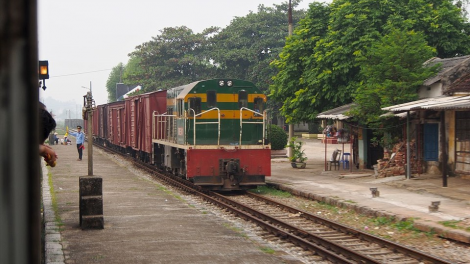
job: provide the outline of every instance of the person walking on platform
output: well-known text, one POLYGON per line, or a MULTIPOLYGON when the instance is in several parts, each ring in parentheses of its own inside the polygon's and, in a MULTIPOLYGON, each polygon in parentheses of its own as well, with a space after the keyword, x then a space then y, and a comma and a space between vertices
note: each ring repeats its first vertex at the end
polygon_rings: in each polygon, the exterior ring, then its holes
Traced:
POLYGON ((76 137, 77 148, 79 156, 78 161, 81 161, 82 159, 82 154, 84 147, 85 134, 82 132, 81 131, 82 126, 77 126, 77 132, 68 132, 67 130, 67 133, 75 137, 76 137))

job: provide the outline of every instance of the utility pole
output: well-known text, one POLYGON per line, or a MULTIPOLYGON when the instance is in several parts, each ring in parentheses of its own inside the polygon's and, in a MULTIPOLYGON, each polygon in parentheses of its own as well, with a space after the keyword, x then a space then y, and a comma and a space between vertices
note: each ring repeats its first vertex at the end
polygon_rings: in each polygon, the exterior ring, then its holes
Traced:
POLYGON ((86 117, 87 123, 88 153, 88 176, 81 176, 79 179, 79 215, 80 225, 82 229, 103 229, 104 227, 103 207, 102 186, 102 177, 98 176, 93 176, 93 142, 92 125, 93 107, 94 103, 93 102, 91 82, 90 83, 90 90, 84 97, 85 109, 87 113, 86 117))
POLYGON ((91 90, 91 86, 90 88, 90 92, 88 92, 86 96, 86 100, 87 104, 86 103, 87 119, 87 128, 88 148, 88 176, 93 176, 93 142, 92 125, 93 105, 93 100, 91 90))
MULTIPOLYGON (((292 11, 291 0, 289 0, 288 19, 288 35, 289 37, 292 36, 293 32, 293 26, 292 11)), ((294 136, 294 126, 291 122, 289 125, 289 143, 294 136)), ((292 158, 293 156, 293 151, 292 147, 289 147, 289 158, 292 158)))

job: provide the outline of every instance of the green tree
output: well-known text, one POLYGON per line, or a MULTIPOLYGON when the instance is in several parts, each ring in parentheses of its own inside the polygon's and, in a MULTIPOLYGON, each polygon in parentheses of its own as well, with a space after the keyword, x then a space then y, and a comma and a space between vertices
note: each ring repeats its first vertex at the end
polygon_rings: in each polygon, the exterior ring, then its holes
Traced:
POLYGON ((380 108, 412 101, 417 99, 417 90, 425 80, 433 75, 437 72, 439 65, 431 67, 423 67, 423 63, 436 54, 436 50, 428 45, 422 33, 394 29, 391 33, 384 36, 379 40, 373 43, 371 47, 365 50, 365 52, 358 56, 357 61, 360 68, 360 76, 363 81, 356 91, 354 95, 355 106, 351 112, 355 119, 361 123, 366 123, 370 126, 377 127, 381 125, 379 118, 383 112, 380 108))
MULTIPOLYGON (((208 53, 211 58, 218 67, 218 75, 247 80, 251 81, 262 90, 266 91, 272 82, 272 76, 276 74, 277 70, 269 66, 272 60, 278 57, 280 52, 285 44, 285 40, 288 33, 288 3, 285 2, 279 5, 274 4, 271 8, 263 5, 259 6, 257 12, 251 12, 247 15, 243 17, 237 17, 231 21, 230 25, 223 29, 217 34, 213 36, 211 46, 208 53)), ((305 11, 293 9, 300 3, 300 0, 292 0, 293 12, 293 22, 295 23, 305 16, 305 11)))
POLYGON ((325 36, 328 28, 328 20, 330 12, 330 7, 323 3, 313 2, 310 6, 305 18, 300 21, 292 36, 287 38, 286 43, 278 59, 272 61, 271 65, 280 71, 272 78, 273 82, 270 88, 270 98, 277 102, 281 102, 280 113, 285 116, 288 123, 296 123, 303 120, 312 120, 318 112, 313 109, 306 111, 300 110, 302 105, 309 105, 310 101, 305 101, 303 97, 298 95, 304 92, 305 83, 303 78, 304 72, 308 65, 306 58, 313 54, 313 49, 317 44, 319 40, 325 36))
MULTIPOLYGON (((297 50, 297 47, 290 47, 286 45, 285 53, 275 65, 281 71, 276 75, 275 84, 271 89, 274 99, 289 98, 284 101, 283 112, 288 118, 297 121, 309 121, 315 113, 321 112, 351 102, 356 91, 363 81, 360 72, 360 67, 356 58, 364 53, 368 47, 396 28, 409 31, 422 32, 428 45, 436 49, 438 57, 446 57, 469 53, 470 47, 469 25, 461 15, 460 9, 453 5, 451 0, 416 0, 412 1, 404 0, 391 1, 385 0, 337 0, 328 6, 329 12, 326 34, 314 34, 319 38, 310 45, 311 51, 296 57, 305 64, 300 76, 291 77, 289 71, 290 65, 283 66, 291 55, 288 50, 297 50), (280 88, 285 80, 289 80, 287 88, 280 88)), ((310 35, 305 35, 303 39, 300 31, 296 30, 295 34, 304 41, 311 41, 310 35)), ((298 41, 295 46, 303 45, 303 41, 298 41)), ((309 16, 305 19, 314 19, 309 16)))
POLYGON ((125 83, 141 84, 145 92, 161 89, 166 89, 172 87, 215 76, 215 72, 216 68, 204 54, 207 47, 209 37, 218 31, 216 27, 209 28, 198 34, 194 34, 192 30, 184 26, 179 27, 172 27, 163 29, 160 35, 153 37, 151 41, 142 44, 136 47, 136 50, 130 54, 133 67, 127 73, 125 83))
POLYGON ((106 83, 106 87, 108 94, 108 102, 115 102, 116 100, 116 84, 121 82, 121 77, 122 73, 125 69, 125 67, 123 63, 119 63, 119 64, 112 68, 111 72, 108 77, 108 79, 106 83))
POLYGON ((122 74, 122 83, 126 84, 127 85, 136 85, 141 84, 137 81, 139 77, 139 76, 143 76, 145 75, 145 71, 140 65, 140 58, 136 56, 130 56, 128 63, 126 65, 122 74))

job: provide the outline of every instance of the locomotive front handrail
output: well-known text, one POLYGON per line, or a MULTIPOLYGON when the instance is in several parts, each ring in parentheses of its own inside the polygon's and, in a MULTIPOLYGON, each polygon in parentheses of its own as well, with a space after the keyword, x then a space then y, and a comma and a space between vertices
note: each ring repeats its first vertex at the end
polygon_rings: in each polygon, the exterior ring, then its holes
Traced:
POLYGON ((168 124, 174 122, 175 115, 159 114, 155 111, 153 112, 152 125, 152 139, 162 139, 162 140, 171 142, 175 143, 176 141, 174 134, 175 131, 166 131, 167 130, 171 130, 171 128, 168 124), (165 133, 165 131, 167 132, 167 136, 165 137, 164 131, 165 133), (155 129, 155 125, 156 125, 157 129, 155 129), (156 122, 155 118, 157 118, 156 122))
POLYGON ((193 112, 193 119, 194 123, 193 127, 193 145, 196 146, 196 125, 199 124, 218 124, 218 137, 217 144, 219 147, 220 143, 220 109, 218 108, 212 108, 203 112, 196 114, 194 109, 191 108, 188 110, 193 112), (217 110, 218 114, 218 121, 216 122, 197 122, 196 124, 196 117, 200 116, 206 113, 215 110, 217 110))
POLYGON ((239 146, 243 145, 242 144, 242 139, 243 123, 250 124, 261 124, 263 125, 262 140, 262 144, 264 148, 265 129, 266 111, 265 109, 262 114, 258 112, 245 107, 241 107, 240 110, 240 135, 239 146), (262 122, 257 121, 255 122, 246 121, 245 123, 243 120, 243 110, 246 110, 251 112, 255 114, 263 117, 262 122))

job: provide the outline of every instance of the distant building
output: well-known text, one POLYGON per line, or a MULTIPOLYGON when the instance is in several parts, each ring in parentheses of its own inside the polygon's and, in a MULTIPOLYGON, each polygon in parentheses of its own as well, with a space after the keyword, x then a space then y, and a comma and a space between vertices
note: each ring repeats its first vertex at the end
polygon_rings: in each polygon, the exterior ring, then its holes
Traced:
POLYGON ((76 128, 79 125, 83 127, 84 125, 83 119, 65 119, 65 126, 74 129, 72 128, 76 128))
POLYGON ((139 85, 131 85, 129 86, 122 83, 117 83, 116 86, 116 101, 120 101, 124 99, 124 95, 125 95, 134 90, 135 88, 140 87, 141 90, 141 86, 139 85))

